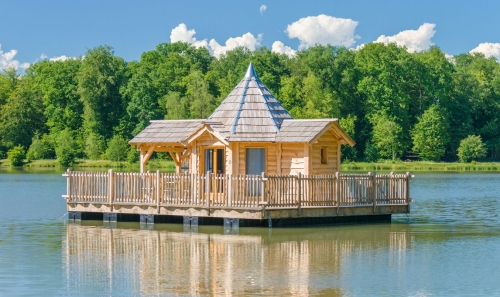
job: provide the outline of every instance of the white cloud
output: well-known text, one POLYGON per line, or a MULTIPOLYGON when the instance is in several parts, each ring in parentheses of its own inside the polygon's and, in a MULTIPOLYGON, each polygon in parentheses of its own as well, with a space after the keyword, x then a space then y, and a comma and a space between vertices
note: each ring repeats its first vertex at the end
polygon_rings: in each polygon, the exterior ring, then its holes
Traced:
POLYGON ((226 41, 224 46, 219 44, 215 39, 211 39, 209 43, 210 49, 212 50, 214 57, 219 58, 223 54, 229 51, 238 47, 245 47, 252 51, 254 51, 256 47, 260 45, 260 41, 262 40, 262 34, 259 34, 256 38, 252 33, 248 32, 239 37, 230 38, 226 41))
POLYGON ((11 67, 17 70, 17 69, 21 68, 25 69, 29 67, 30 63, 22 63, 17 60, 14 59, 18 52, 17 50, 13 49, 7 52, 3 52, 1 49, 1 43, 0 45, 0 71, 8 67, 11 67))
POLYGON ((378 42, 386 44, 391 43, 395 43, 399 46, 406 46, 409 52, 416 52, 428 49, 428 48, 434 44, 431 39, 437 31, 434 30, 435 24, 424 23, 416 30, 408 30, 402 31, 396 35, 390 36, 381 35, 375 42, 378 42))
POLYGON ((263 6, 262 4, 260 8, 259 11, 260 9, 260 14, 263 15, 264 13, 265 11, 266 13, 267 7, 267 6, 263 4, 263 6))
POLYGON ((475 48, 470 51, 470 53, 483 53, 487 58, 491 57, 495 57, 499 62, 500 60, 500 43, 481 43, 475 48))
POLYGON ((62 56, 50 58, 49 61, 64 61, 70 59, 75 59, 77 58, 68 57, 64 55, 62 55, 62 56))
POLYGON ((255 36, 249 32, 242 35, 242 36, 230 38, 226 40, 225 45, 219 44, 215 39, 211 39, 209 43, 207 40, 198 40, 193 36, 197 33, 194 29, 188 30, 185 24, 181 23, 176 28, 172 29, 170 37, 171 42, 175 42, 179 41, 186 42, 194 46, 199 47, 205 47, 210 50, 213 55, 218 58, 223 54, 229 51, 238 47, 245 47, 252 51, 254 51, 258 45, 259 46, 262 39, 262 34, 255 36))
POLYGON ((188 30, 186 25, 184 23, 180 23, 176 28, 172 29, 170 37, 170 41, 173 43, 174 42, 183 41, 181 42, 186 42, 196 47, 204 47, 208 48, 208 44, 206 40, 198 40, 193 36, 197 33, 194 29, 188 30))
POLYGON ((272 52, 283 54, 287 55, 289 57, 293 57, 296 55, 296 51, 291 48, 291 47, 284 45, 284 43, 280 41, 275 41, 272 45, 272 52))
POLYGON ((449 54, 445 52, 444 54, 446 59, 451 63, 454 64, 456 63, 455 56, 449 54))
POLYGON ((319 43, 324 45, 329 44, 336 46, 344 46, 348 47, 354 44, 359 37, 354 32, 358 22, 351 19, 336 18, 322 14, 321 15, 302 18, 295 22, 287 26, 286 32, 290 38, 298 38, 300 42, 299 49, 305 49, 319 43))
POLYGON ((48 56, 43 53, 42 53, 40 57, 40 59, 42 59, 43 60, 48 58, 48 56))

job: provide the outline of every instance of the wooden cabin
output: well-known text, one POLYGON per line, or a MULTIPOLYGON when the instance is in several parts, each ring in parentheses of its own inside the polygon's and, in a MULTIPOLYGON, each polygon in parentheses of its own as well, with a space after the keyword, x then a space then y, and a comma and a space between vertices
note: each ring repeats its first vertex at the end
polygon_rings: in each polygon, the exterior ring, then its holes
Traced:
POLYGON ((183 222, 187 227, 198 223, 198 218, 204 218, 199 222, 217 224, 222 219, 232 226, 234 220, 243 219, 243 226, 271 226, 273 221, 284 226, 323 223, 363 221, 390 221, 391 215, 397 213, 410 213, 410 174, 340 174, 340 145, 354 145, 353 141, 340 127, 336 119, 295 120, 261 82, 251 63, 244 77, 235 88, 208 119, 190 120, 166 120, 154 121, 128 143, 137 147, 141 154, 141 173, 119 172, 75 172, 68 170, 64 175, 67 179, 67 194, 63 196, 66 200, 69 217, 73 219, 102 217, 104 221, 126 220, 129 216, 140 215, 141 222, 183 222), (169 152, 176 164, 176 173, 146 172, 147 163, 153 152, 169 152), (188 163, 187 173, 181 173, 181 166, 188 163))
POLYGON ((190 120, 164 120, 154 121, 128 143, 137 147, 141 154, 141 172, 145 172, 147 163, 153 152, 169 152, 176 164, 176 172, 181 173, 181 165, 184 161, 189 164, 189 173, 200 173, 258 175, 264 173, 270 175, 295 175, 299 173, 306 175, 331 174, 340 171, 341 145, 354 145, 354 141, 339 127, 337 119, 317 119, 295 120, 259 79, 251 62, 247 71, 240 82, 208 119, 190 120))

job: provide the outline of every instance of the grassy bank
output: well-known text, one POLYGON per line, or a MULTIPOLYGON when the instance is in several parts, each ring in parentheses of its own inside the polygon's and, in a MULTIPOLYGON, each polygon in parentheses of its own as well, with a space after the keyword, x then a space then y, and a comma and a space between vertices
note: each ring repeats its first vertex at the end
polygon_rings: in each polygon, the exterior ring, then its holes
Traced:
MULTIPOLYGON (((117 162, 105 160, 85 160, 81 159, 76 161, 70 168, 73 170, 93 170, 104 171, 111 169, 118 171, 139 171, 139 162, 131 164, 127 162, 117 162)), ((66 167, 60 165, 57 160, 35 160, 30 162, 26 162, 22 167, 27 168, 55 168, 66 169, 66 167)), ((147 167, 149 171, 158 170, 174 172, 175 170, 175 165, 173 161, 150 160, 147 167)), ((10 167, 9 161, 5 159, 0 161, 0 167, 10 167)))
MULTIPOLYGON (((396 161, 394 162, 389 161, 385 162, 372 163, 354 162, 343 163, 341 166, 341 171, 360 171, 365 172, 372 171, 393 171, 397 172, 406 171, 439 171, 456 172, 479 171, 500 171, 500 163, 472 162, 474 163, 443 163, 421 162, 406 162, 396 161)), ((130 164, 127 162, 116 162, 105 160, 82 160, 77 161, 71 168, 73 170, 89 170, 104 171, 110 169, 118 171, 139 171, 139 163, 130 164)), ((170 172, 175 172, 175 163, 171 161, 150 160, 148 163, 148 170, 152 171, 159 170, 170 172)), ((23 168, 53 168, 66 169, 66 167, 62 166, 55 160, 36 160, 24 164, 23 168)), ((0 167, 11 167, 7 159, 0 160, 0 167)))
POLYGON ((343 163, 341 166, 341 170, 346 171, 399 171, 397 172, 406 171, 412 172, 415 171, 441 171, 456 172, 479 171, 500 171, 500 163, 472 162, 474 163, 438 163, 418 161, 419 162, 403 162, 399 161, 392 162, 388 161, 386 162, 371 163, 355 162, 343 163))

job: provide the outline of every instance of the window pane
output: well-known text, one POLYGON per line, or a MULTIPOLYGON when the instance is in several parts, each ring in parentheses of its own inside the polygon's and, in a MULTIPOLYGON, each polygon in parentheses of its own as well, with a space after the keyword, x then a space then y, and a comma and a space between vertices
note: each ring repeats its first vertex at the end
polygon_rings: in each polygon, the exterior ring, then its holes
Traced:
POLYGON ((263 148, 247 148, 246 151, 246 174, 249 175, 259 175, 263 172, 265 171, 265 149, 263 148))

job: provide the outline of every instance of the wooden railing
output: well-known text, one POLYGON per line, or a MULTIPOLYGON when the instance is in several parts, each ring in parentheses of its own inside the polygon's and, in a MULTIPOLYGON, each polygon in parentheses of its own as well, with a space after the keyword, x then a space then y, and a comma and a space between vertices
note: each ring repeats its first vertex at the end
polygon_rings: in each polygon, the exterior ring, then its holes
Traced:
POLYGON ((146 173, 102 172, 74 172, 69 170, 63 175, 67 177, 67 195, 64 195, 68 202, 87 202, 111 204, 122 204, 190 207, 223 208, 244 208, 248 209, 269 208, 302 208, 351 206, 406 205, 410 203, 409 190, 410 174, 378 174, 373 173, 361 174, 305 175, 234 175, 194 174, 146 173))

